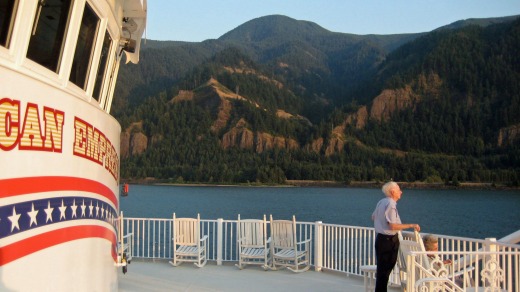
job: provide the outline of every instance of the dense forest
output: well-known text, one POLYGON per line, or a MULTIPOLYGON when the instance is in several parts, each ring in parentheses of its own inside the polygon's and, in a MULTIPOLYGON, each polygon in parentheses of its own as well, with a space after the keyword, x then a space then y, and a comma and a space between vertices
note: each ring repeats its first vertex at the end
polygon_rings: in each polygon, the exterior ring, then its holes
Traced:
POLYGON ((330 32, 314 24, 279 16, 271 16, 250 21, 218 39, 200 43, 158 42, 143 45, 140 65, 122 66, 113 111, 129 140, 127 154, 121 154, 121 180, 138 180, 146 178, 167 182, 284 184, 287 180, 325 180, 343 182, 389 180, 457 185, 461 182, 481 182, 518 187, 520 179, 520 19, 512 18, 448 26, 423 34, 383 36, 360 36, 330 32), (145 137, 141 151, 133 150, 138 134, 145 137), (263 145, 266 136, 279 143, 271 147, 263 145), (379 107, 393 110, 377 116, 379 107), (396 98, 385 99, 385 93, 396 98), (182 99, 180 92, 190 97, 182 99), (252 132, 249 145, 246 138, 252 132))

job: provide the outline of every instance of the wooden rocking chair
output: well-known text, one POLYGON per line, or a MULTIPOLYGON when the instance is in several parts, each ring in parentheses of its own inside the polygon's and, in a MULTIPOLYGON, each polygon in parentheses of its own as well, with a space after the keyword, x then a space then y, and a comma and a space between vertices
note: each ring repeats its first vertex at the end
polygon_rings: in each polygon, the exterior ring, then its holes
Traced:
POLYGON ((263 216, 263 220, 253 219, 247 219, 241 220, 238 214, 237 231, 237 241, 239 256, 239 263, 235 265, 242 270, 245 265, 261 265, 266 271, 269 267, 270 255, 270 246, 271 238, 267 239, 267 230, 266 215, 263 216))
POLYGON ((207 262, 207 242, 208 236, 206 235, 200 238, 200 216, 198 213, 196 219, 192 218, 176 218, 175 212, 173 213, 174 227, 173 247, 174 251, 173 261, 169 261, 173 266, 177 266, 184 262, 193 262, 195 266, 202 268, 207 262))
POLYGON ((311 239, 306 239, 298 242, 297 240, 295 215, 293 216, 292 221, 286 220, 273 220, 272 215, 270 217, 271 236, 272 240, 271 246, 272 254, 272 265, 271 269, 276 270, 278 266, 283 266, 294 272, 302 272, 307 271, 310 267, 310 245, 311 239))

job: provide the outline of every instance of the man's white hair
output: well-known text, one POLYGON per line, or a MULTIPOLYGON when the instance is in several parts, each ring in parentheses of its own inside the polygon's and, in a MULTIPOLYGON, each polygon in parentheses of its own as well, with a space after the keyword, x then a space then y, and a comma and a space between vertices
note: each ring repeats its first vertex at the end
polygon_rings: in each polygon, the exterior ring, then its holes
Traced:
POLYGON ((393 188, 398 187, 398 184, 396 182, 392 181, 385 183, 382 187, 382 191, 385 195, 385 196, 389 197, 391 193, 390 192, 393 188))

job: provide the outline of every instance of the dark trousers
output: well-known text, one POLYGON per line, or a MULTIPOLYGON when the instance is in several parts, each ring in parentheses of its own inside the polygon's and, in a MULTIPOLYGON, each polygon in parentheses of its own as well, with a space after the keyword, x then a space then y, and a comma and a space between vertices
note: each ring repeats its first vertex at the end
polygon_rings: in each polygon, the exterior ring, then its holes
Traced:
POLYGON ((387 288, 389 277, 397 261, 399 246, 399 242, 398 235, 390 236, 381 234, 377 234, 375 242, 375 246, 377 267, 376 282, 375 291, 378 292, 387 291, 387 288))

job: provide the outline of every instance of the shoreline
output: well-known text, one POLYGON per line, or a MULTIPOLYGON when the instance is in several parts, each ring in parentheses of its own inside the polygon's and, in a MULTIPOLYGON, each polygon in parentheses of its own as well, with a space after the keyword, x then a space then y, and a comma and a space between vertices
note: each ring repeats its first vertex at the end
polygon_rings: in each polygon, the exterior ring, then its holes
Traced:
MULTIPOLYGON (((324 187, 347 188, 380 188, 384 182, 372 181, 353 181, 349 182, 331 181, 297 180, 287 180, 285 184, 261 184, 257 183, 241 184, 222 184, 200 183, 179 183, 165 182, 151 178, 144 178, 146 179, 130 180, 132 179, 122 180, 121 184, 124 182, 132 184, 149 185, 189 186, 226 187, 324 187)), ((455 185, 448 185, 444 183, 407 182, 397 182, 402 188, 409 189, 429 189, 478 190, 520 190, 520 187, 510 186, 500 184, 488 183, 462 182, 455 185)))

